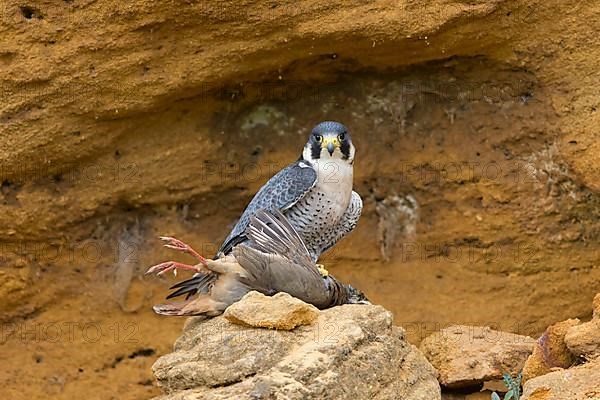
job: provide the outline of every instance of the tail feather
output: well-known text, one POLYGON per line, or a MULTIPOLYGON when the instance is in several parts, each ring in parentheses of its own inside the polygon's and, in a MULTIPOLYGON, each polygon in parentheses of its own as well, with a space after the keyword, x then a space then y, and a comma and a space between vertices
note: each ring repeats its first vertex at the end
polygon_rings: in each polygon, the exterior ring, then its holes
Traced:
POLYGON ((192 278, 179 282, 169 288, 172 289, 178 289, 165 298, 169 299, 186 294, 186 300, 197 293, 208 293, 211 287, 217 279, 217 275, 213 273, 196 273, 192 278))
POLYGON ((172 303, 160 304, 153 306, 154 312, 161 315, 166 315, 175 316, 180 315, 179 313, 182 309, 188 302, 178 302, 176 303, 172 303))
POLYGON ((190 315, 210 317, 222 314, 227 305, 226 304, 214 301, 207 295, 201 295, 199 298, 190 301, 171 303, 157 305, 153 307, 154 311, 158 314, 176 316, 192 316, 190 315))

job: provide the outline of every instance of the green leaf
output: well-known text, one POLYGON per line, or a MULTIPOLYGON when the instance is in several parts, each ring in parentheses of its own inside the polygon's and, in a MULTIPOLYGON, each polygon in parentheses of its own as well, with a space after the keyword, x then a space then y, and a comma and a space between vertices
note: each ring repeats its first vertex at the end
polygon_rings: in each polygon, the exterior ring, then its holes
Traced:
POLYGON ((515 393, 514 398, 517 400, 519 400, 521 395, 521 387, 522 377, 522 373, 523 372, 519 373, 515 380, 515 385, 514 389, 515 393))
POLYGON ((491 400, 501 400, 499 396, 496 392, 493 392, 491 396, 491 400))
POLYGON ((503 380, 505 384, 506 387, 510 389, 513 385, 513 381, 511 376, 507 373, 504 373, 503 376, 503 380))
POLYGON ((512 389, 510 390, 505 394, 504 399, 505 400, 509 400, 513 398, 514 392, 512 389))

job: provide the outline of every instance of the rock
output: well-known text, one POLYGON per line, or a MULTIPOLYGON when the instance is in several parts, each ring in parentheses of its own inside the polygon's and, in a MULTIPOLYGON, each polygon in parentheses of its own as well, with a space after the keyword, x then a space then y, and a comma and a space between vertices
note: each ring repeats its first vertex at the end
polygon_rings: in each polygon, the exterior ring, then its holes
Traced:
POLYGON ((591 321, 572 327, 567 331, 564 339, 570 351, 576 356, 588 359, 600 357, 600 294, 597 294, 594 299, 593 304, 593 317, 591 321))
POLYGON ((244 296, 240 301, 233 304, 225 310, 224 316, 227 320, 233 323, 247 326, 283 330, 290 330, 302 325, 309 325, 315 322, 319 315, 319 310, 315 307, 291 296, 286 293, 279 293, 273 296, 266 296, 256 291, 252 291, 244 296))
POLYGON ((537 400, 594 399, 600 399, 600 358, 595 358, 600 356, 600 294, 593 299, 593 317, 591 321, 582 324, 575 318, 550 326, 538 341, 533 353, 526 362, 523 373, 525 383, 522 399, 537 400), (578 357, 582 357, 593 361, 588 363, 571 368, 557 371, 553 368, 569 368, 578 357))
POLYGON ((470 394, 450 393, 442 393, 442 400, 490 400, 492 392, 488 391, 480 391, 482 392, 468 393, 470 394))
POLYGON ((583 400, 600 399, 600 360, 568 369, 553 372, 531 379, 524 384, 521 400, 583 400))
POLYGON ((551 372, 553 368, 568 368, 576 361, 576 357, 570 351, 565 342, 565 336, 568 330, 581 322, 577 319, 569 319, 550 326, 546 330, 538 340, 534 347, 532 355, 529 356, 523 368, 523 382, 535 377, 551 372))
POLYGON ((489 400, 491 397, 491 392, 486 392, 488 391, 484 392, 481 392, 469 394, 465 395, 465 400, 489 400))
POLYGON ((439 383, 448 388, 460 388, 478 385, 486 381, 502 379, 502 373, 509 373, 515 375, 521 370, 527 358, 532 352, 535 341, 529 337, 505 332, 495 331, 488 327, 463 326, 457 325, 446 328, 427 337, 421 344, 420 349, 439 373, 439 383))
POLYGON ((598 357, 600 356, 600 318, 598 319, 594 319, 586 323, 570 328, 565 337, 565 341, 569 349, 574 355, 586 358, 588 359, 598 357))
POLYGON ((593 318, 596 319, 600 319, 600 293, 597 293, 593 300, 593 318))
POLYGON ((174 352, 158 359, 152 368, 160 387, 167 393, 160 399, 245 399, 268 398, 309 399, 332 398, 428 400, 441 399, 440 390, 435 371, 417 348, 406 342, 403 329, 392 325, 392 315, 380 306, 360 305, 346 305, 318 312, 318 320, 313 325, 301 326, 292 331, 285 331, 251 328, 230 323, 222 316, 204 321, 198 318, 189 319, 180 338, 176 342, 174 352))

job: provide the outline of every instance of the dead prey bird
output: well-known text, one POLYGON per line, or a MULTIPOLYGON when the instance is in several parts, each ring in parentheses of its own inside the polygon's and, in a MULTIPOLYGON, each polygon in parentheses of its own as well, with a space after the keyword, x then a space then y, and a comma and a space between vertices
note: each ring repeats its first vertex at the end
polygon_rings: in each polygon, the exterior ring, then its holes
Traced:
MULTIPOLYGON (((180 302, 164 304, 154 306, 154 311, 159 314, 168 315, 201 315, 209 317, 219 315, 230 305, 240 300, 246 293, 255 290, 267 295, 284 292, 322 309, 343 304, 369 304, 364 294, 349 285, 340 282, 331 275, 322 276, 303 241, 284 215, 280 211, 269 212, 259 209, 251 219, 245 232, 248 242, 234 246, 231 254, 216 260, 205 259, 189 246, 173 238, 161 238, 167 242, 166 247, 185 252, 197 258, 201 262, 195 266, 177 263, 177 268, 186 268, 196 271, 195 276, 201 277, 197 298, 180 302)), ((150 268, 147 273, 164 273, 167 269, 164 263, 150 268)))

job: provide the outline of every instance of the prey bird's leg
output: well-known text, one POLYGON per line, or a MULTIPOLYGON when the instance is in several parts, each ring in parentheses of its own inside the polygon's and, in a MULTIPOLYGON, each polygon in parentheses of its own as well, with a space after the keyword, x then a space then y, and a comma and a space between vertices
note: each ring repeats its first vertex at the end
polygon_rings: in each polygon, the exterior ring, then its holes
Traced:
POLYGON ((204 269, 196 265, 190 265, 172 261, 168 261, 156 265, 149 268, 146 273, 147 274, 157 273, 157 275, 161 275, 172 270, 176 276, 177 268, 187 269, 191 269, 195 272, 202 272, 204 269))
POLYGON ((197 273, 201 272, 210 273, 210 271, 206 268, 208 264, 207 260, 203 257, 190 246, 180 240, 170 237, 159 237, 162 241, 166 242, 165 247, 184 252, 191 255, 200 261, 200 263, 195 265, 190 265, 173 261, 169 261, 153 266, 147 270, 146 274, 158 273, 156 275, 161 275, 172 270, 175 275, 177 274, 177 268, 192 270, 197 273))
POLYGON ((189 245, 177 239, 170 237, 162 236, 159 238, 167 244, 163 245, 168 248, 180 251, 187 253, 191 255, 200 261, 200 263, 206 266, 208 265, 207 260, 198 253, 189 245))

